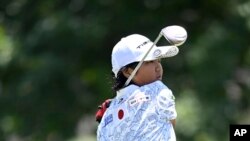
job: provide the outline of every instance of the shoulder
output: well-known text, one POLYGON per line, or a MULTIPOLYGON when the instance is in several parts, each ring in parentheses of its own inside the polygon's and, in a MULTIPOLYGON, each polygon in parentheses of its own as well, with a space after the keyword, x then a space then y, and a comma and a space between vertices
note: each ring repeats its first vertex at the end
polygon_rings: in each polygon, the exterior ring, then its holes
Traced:
POLYGON ((149 93, 153 93, 155 96, 155 94, 160 97, 164 99, 165 98, 169 99, 173 99, 173 100, 175 99, 171 89, 170 89, 161 81, 155 81, 155 82, 142 86, 141 89, 144 90, 148 91, 149 93))
POLYGON ((150 87, 153 88, 151 87, 161 89, 168 88, 163 82, 158 80, 159 81, 155 81, 146 85, 142 86, 143 87, 150 87))
POLYGON ((160 91, 165 89, 168 90, 172 91, 161 81, 157 81, 153 82, 149 84, 145 85, 139 88, 143 90, 145 89, 149 89, 156 92, 160 92, 160 91))
POLYGON ((120 96, 129 95, 132 93, 135 93, 133 92, 137 90, 141 87, 139 87, 135 85, 130 85, 126 87, 118 91, 117 91, 116 95, 117 94, 116 98, 119 98, 120 96))

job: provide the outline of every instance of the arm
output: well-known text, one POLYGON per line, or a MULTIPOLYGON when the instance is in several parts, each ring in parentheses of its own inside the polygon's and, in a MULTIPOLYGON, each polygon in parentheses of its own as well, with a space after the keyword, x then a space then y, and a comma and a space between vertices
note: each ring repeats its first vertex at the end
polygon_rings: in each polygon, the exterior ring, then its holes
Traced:
POLYGON ((177 111, 176 113, 175 102, 175 97, 173 95, 171 90, 169 89, 163 89, 162 92, 161 90, 157 99, 158 103, 157 101, 158 107, 158 112, 159 112, 161 117, 166 119, 169 123, 169 120, 172 124, 174 128, 176 124, 177 111))
POLYGON ((175 128, 176 123, 176 119, 172 119, 174 120, 170 120, 174 128, 175 128))

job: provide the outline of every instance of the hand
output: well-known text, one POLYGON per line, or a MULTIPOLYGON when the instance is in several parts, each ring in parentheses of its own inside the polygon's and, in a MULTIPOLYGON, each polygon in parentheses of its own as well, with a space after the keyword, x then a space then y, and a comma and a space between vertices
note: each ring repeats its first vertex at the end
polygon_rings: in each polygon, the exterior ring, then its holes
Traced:
POLYGON ((103 116, 106 110, 110 105, 112 99, 109 99, 105 100, 102 104, 98 106, 98 109, 95 116, 97 122, 100 123, 103 116))

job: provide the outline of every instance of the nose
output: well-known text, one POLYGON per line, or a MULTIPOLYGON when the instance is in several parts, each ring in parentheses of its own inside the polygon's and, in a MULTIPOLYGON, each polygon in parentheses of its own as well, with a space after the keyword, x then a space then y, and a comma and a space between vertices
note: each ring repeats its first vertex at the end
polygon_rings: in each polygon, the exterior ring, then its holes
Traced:
POLYGON ((162 71, 161 70, 161 65, 160 61, 156 60, 155 63, 155 68, 156 72, 162 71))

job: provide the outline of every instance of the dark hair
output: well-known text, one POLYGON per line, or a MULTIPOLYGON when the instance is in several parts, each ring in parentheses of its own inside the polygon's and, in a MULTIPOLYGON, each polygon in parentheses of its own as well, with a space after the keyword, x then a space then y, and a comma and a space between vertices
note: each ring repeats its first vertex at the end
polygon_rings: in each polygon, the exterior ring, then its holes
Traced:
MULTIPOLYGON (((135 62, 131 63, 125 66, 118 71, 117 76, 116 78, 115 75, 112 71, 113 84, 112 89, 114 92, 115 92, 123 88, 125 84, 125 83, 127 80, 127 78, 123 75, 122 70, 126 68, 130 68, 135 69, 135 68, 139 62, 135 62)), ((133 84, 134 84, 132 80, 128 85, 133 84)))

